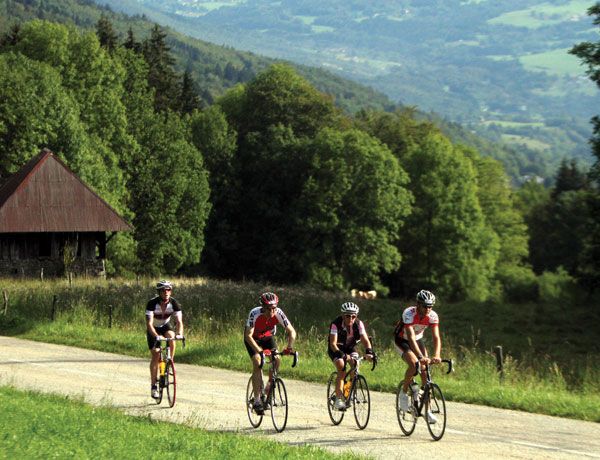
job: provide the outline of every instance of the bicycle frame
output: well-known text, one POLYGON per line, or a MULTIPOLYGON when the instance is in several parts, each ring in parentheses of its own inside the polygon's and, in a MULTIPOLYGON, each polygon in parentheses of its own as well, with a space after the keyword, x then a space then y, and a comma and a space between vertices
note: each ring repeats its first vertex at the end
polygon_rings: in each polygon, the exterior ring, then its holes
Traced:
MULTIPOLYGON (((398 387, 396 398, 396 409, 398 421, 401 429, 406 436, 410 436, 413 432, 418 418, 423 417, 427 425, 428 430, 432 438, 436 441, 440 440, 443 436, 445 431, 447 418, 445 402, 442 390, 432 379, 429 362, 423 369, 418 361, 415 374, 410 379, 409 385, 411 389, 410 402, 408 410, 402 410, 400 401, 404 391, 403 386, 405 381, 401 381, 398 387), (425 376, 425 382, 422 388, 415 381, 415 377, 420 375, 422 370, 425 376)), ((448 366, 447 374, 453 371, 453 361, 445 359, 440 362, 446 363, 448 366)))
POLYGON ((268 393, 264 393, 265 386, 263 385, 260 391, 260 397, 263 403, 263 411, 257 413, 253 407, 255 399, 253 385, 253 377, 251 376, 248 382, 246 393, 246 404, 248 417, 252 426, 256 428, 261 424, 264 414, 265 409, 269 409, 274 427, 277 432, 282 432, 287 424, 288 410, 287 390, 283 381, 278 375, 278 371, 275 365, 277 356, 282 355, 289 355, 293 356, 293 362, 292 367, 295 367, 298 361, 298 352, 282 352, 268 350, 264 350, 260 355, 261 361, 259 366, 262 374, 262 369, 265 363, 265 356, 267 357, 266 361, 269 367, 270 375, 267 384, 269 388, 268 393))
POLYGON ((185 347, 185 337, 178 338, 163 337, 155 339, 155 347, 160 349, 159 355, 158 372, 157 382, 159 387, 159 396, 156 400, 157 404, 162 403, 163 390, 167 388, 167 395, 170 407, 173 407, 175 403, 176 389, 176 376, 174 363, 171 351, 170 342, 181 341, 183 342, 183 347, 185 347))
MULTIPOLYGON (((429 394, 431 386, 434 383, 431 376, 430 368, 431 364, 425 364, 426 382, 422 389, 422 395, 425 396, 429 394)), ((422 411, 423 413, 424 404, 427 398, 421 396, 421 390, 419 391, 420 396, 416 402, 413 398, 412 404, 416 411, 416 416, 423 416, 422 411)), ((445 359, 440 362, 442 363, 446 363, 448 366, 447 374, 451 373, 453 369, 453 364, 452 360, 445 359)), ((415 377, 421 374, 420 362, 416 362, 416 368, 415 377)), ((411 386, 416 383, 414 376, 411 383, 411 386)))
MULTIPOLYGON (((366 356, 359 356, 358 358, 352 359, 352 363, 349 370, 345 372, 343 379, 344 383, 344 389, 347 382, 348 376, 351 376, 351 385, 347 397, 344 393, 346 400, 346 407, 350 408, 353 394, 355 392, 356 382, 360 374, 359 370, 360 366, 360 362, 366 359, 366 356)), ((374 359, 371 371, 373 371, 377 365, 377 361, 378 360, 374 359)))

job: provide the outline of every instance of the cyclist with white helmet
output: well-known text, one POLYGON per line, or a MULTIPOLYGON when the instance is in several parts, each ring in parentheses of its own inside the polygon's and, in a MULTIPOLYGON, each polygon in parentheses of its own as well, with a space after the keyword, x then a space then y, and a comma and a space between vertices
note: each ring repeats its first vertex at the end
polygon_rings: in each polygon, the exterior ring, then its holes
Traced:
MULTIPOLYGON (((416 306, 410 306, 403 311, 402 318, 396 325, 394 337, 396 349, 408 366, 405 375, 403 389, 400 394, 400 409, 407 412, 409 405, 409 397, 407 393, 409 389, 409 384, 416 371, 416 365, 417 361, 423 364, 441 362, 441 339, 439 331, 439 319, 437 313, 432 309, 436 300, 435 296, 431 291, 422 290, 417 293, 416 300, 416 306), (432 332, 434 353, 431 359, 423 342, 423 333, 429 326, 432 332)), ((421 374, 422 384, 425 384, 426 378, 425 370, 421 374)), ((427 414, 430 420, 434 418, 432 414, 427 414)))
MULTIPOLYGON (((261 416, 264 412, 263 402, 260 397, 263 384, 261 366, 261 353, 266 349, 273 351, 278 349, 274 338, 278 324, 287 330, 287 347, 284 352, 292 352, 297 333, 283 311, 278 307, 279 299, 275 293, 265 292, 259 297, 259 305, 250 310, 244 333, 244 342, 253 366, 252 380, 255 399, 253 406, 254 411, 261 416)), ((280 357, 275 354, 275 369, 279 368, 280 357)), ((268 386, 263 393, 268 394, 268 386)))
MULTIPOLYGON (((147 302, 145 314, 147 329, 147 340, 148 346, 151 351, 150 374, 151 372, 151 396, 155 399, 159 397, 159 392, 157 382, 157 372, 160 359, 160 348, 156 348, 156 342, 158 338, 167 337, 174 338, 172 337, 183 338, 183 326, 181 305, 171 295, 173 288, 172 283, 166 280, 161 280, 156 283, 157 295, 147 302), (173 328, 172 316, 175 318, 175 328, 173 328)), ((175 342, 170 342, 171 356, 174 357, 175 347, 175 342)))
POLYGON ((366 357, 370 361, 377 358, 373 350, 363 322, 357 319, 359 311, 358 305, 352 302, 344 302, 340 308, 341 315, 332 321, 330 325, 328 345, 328 354, 334 365, 337 371, 335 408, 339 410, 345 410, 346 406, 343 394, 343 381, 346 364, 352 360, 358 358, 356 347, 359 341, 364 345, 366 357))

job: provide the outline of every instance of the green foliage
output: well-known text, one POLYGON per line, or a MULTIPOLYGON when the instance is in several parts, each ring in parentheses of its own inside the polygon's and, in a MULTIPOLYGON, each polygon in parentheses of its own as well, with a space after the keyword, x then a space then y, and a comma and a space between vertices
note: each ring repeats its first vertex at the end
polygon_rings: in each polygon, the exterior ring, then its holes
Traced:
POLYGON ((575 280, 572 276, 569 275, 563 267, 559 267, 555 272, 545 272, 540 275, 538 279, 539 291, 540 300, 547 303, 552 303, 556 304, 569 302, 577 288, 575 280))
POLYGON ((138 139, 141 149, 140 157, 133 160, 134 164, 138 165, 138 173, 130 180, 131 200, 131 208, 135 214, 134 223, 138 257, 142 265, 138 268, 138 272, 156 274, 164 272, 173 273, 183 265, 198 263, 204 244, 203 231, 210 208, 208 201, 209 191, 207 175, 203 165, 202 157, 196 148, 187 141, 187 130, 183 123, 175 114, 167 113, 163 115, 158 114, 146 120, 145 130, 138 139))

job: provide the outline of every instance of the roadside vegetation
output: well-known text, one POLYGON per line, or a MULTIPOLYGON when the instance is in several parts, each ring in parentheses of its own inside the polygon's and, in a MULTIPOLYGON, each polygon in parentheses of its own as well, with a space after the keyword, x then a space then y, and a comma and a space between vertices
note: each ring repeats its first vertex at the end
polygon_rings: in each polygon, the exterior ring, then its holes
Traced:
MULTIPOLYGON (((433 374, 449 400, 493 406, 600 422, 600 370, 597 365, 600 355, 594 334, 600 323, 599 312, 564 304, 557 306, 539 304, 515 305, 476 303, 447 304, 441 300, 436 308, 441 317, 444 357, 454 359, 455 371, 452 375, 433 374), (492 348, 502 345, 505 356, 503 375, 498 374, 492 348)), ((183 303, 187 346, 177 351, 177 360, 186 363, 245 371, 249 371, 248 357, 242 343, 242 333, 247 314, 262 290, 272 289, 280 295, 282 307, 298 331, 297 349, 300 353, 300 365, 293 369, 284 361, 283 372, 286 377, 324 383, 332 368, 326 356, 326 340, 329 322, 338 315, 340 303, 348 298, 343 292, 320 291, 315 289, 197 279, 178 279, 174 295, 183 303)), ((70 288, 66 281, 0 281, 0 288, 6 291, 9 299, 6 315, 0 315, 0 334, 142 357, 148 356, 145 340, 144 309, 147 299, 153 295, 152 280, 145 280, 75 281, 70 288)), ((392 332, 394 323, 407 303, 396 300, 379 299, 359 302, 361 313, 381 360, 374 372, 366 371, 371 389, 394 392, 404 371, 404 366, 392 348, 392 332)))
MULTIPOLYGON (((256 438, 233 433, 213 432, 144 418, 125 415, 118 410, 107 407, 92 407, 77 399, 54 395, 44 395, 29 391, 25 392, 9 387, 0 387, 0 404, 5 412, 0 421, 2 448, 1 458, 21 459, 76 458, 152 458, 158 456, 162 458, 245 459, 256 458, 256 438)), ((261 449, 277 458, 296 459, 335 459, 343 457, 318 448, 308 446, 294 447, 273 441, 261 440, 261 449)), ((343 458, 362 458, 350 453, 344 453, 343 458)))

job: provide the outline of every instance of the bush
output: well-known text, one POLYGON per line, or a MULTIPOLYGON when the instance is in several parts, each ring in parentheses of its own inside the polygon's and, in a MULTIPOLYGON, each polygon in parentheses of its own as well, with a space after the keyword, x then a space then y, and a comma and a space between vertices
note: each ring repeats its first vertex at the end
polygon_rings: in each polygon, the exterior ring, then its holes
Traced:
POLYGON ((539 295, 541 301, 548 303, 564 302, 572 300, 573 295, 576 290, 576 283, 574 278, 562 267, 560 267, 554 272, 548 272, 546 271, 538 277, 539 295))
POLYGON ((534 273, 529 267, 519 267, 511 266, 499 271, 497 277, 503 287, 504 294, 507 300, 511 302, 519 302, 536 301, 539 297, 539 291, 538 282, 534 273))

